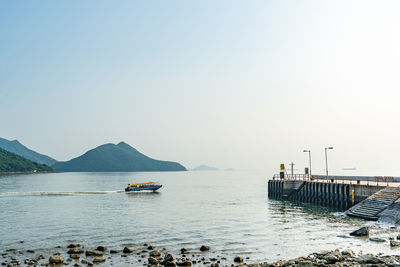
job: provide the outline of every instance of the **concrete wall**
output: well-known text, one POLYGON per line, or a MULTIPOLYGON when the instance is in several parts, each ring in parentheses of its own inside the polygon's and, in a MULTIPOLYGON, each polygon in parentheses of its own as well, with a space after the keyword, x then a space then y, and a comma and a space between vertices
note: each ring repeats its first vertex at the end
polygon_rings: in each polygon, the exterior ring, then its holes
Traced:
MULTIPOLYGON (((292 180, 268 180, 268 196, 272 198, 284 199, 291 200, 303 203, 309 203, 321 206, 324 206, 341 210, 346 210, 355 204, 365 199, 385 187, 383 186, 354 185, 339 183, 334 183, 292 180), (354 202, 352 199, 352 190, 354 190, 354 202)), ((400 202, 399 204, 399 211, 400 209, 400 202)))
POLYGON ((350 188, 352 190, 354 190, 355 196, 355 204, 356 204, 367 198, 373 194, 386 187, 382 186, 378 186, 364 185, 356 185, 352 184, 350 188))

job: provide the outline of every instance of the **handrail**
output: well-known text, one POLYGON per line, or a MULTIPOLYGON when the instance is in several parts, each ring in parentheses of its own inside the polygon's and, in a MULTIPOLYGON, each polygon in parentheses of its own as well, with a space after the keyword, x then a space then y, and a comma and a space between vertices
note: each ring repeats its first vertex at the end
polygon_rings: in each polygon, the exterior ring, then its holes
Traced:
MULTIPOLYGON (((355 181, 360 182, 360 181, 373 182, 380 183, 378 182, 393 183, 400 183, 400 177, 386 176, 335 176, 329 175, 329 180, 351 181, 355 181)), ((285 173, 283 178, 280 177, 280 174, 274 174, 273 179, 280 180, 278 179, 285 180, 314 180, 318 181, 322 180, 327 180, 327 176, 325 175, 314 175, 310 176, 306 174, 287 174, 285 173)))

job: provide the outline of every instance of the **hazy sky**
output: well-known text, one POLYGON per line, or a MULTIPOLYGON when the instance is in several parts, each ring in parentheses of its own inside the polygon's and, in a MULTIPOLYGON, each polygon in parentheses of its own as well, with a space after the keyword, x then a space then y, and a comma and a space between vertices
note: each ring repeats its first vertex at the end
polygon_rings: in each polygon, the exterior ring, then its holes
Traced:
POLYGON ((302 150, 309 147, 312 151, 314 172, 324 173, 324 147, 333 146, 335 150, 329 151, 329 166, 333 174, 345 167, 354 167, 367 174, 400 174, 400 1, 221 1, 19 1, 0 1, 0 136, 9 139, 17 139, 30 148, 60 160, 69 160, 100 144, 125 141, 145 154, 158 159, 177 161, 190 168, 204 163, 221 168, 278 170, 279 164, 294 161, 301 170, 308 162, 308 157, 302 150))

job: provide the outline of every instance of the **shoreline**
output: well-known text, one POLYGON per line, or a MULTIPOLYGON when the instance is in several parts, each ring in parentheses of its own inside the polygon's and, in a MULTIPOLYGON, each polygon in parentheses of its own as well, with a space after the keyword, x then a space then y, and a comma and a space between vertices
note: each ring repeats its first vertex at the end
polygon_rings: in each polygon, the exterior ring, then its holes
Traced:
MULTIPOLYGON (((362 252, 356 255, 351 249, 324 251, 317 251, 305 256, 271 262, 245 263, 251 258, 236 256, 233 258, 228 258, 221 256, 214 256, 208 252, 212 252, 212 247, 203 244, 200 248, 191 249, 181 248, 179 253, 171 254, 167 248, 144 244, 138 247, 134 247, 126 246, 122 249, 113 249, 100 245, 96 247, 86 247, 82 244, 72 243, 67 246, 55 246, 50 253, 41 253, 44 249, 28 249, 24 251, 13 248, 10 248, 0 251, 0 265, 9 267, 14 266, 61 266, 66 265, 78 267, 91 266, 95 265, 104 266, 145 266, 152 267, 175 266, 203 266, 220 267, 224 266, 257 267, 312 266, 400 266, 400 255, 370 254, 372 253, 363 254, 362 252)), ((400 241, 396 241, 399 245, 400 241)))
POLYGON ((37 172, 31 171, 27 171, 25 172, 0 172, 0 175, 11 175, 28 174, 36 174, 53 173, 59 173, 55 171, 35 171, 37 172))

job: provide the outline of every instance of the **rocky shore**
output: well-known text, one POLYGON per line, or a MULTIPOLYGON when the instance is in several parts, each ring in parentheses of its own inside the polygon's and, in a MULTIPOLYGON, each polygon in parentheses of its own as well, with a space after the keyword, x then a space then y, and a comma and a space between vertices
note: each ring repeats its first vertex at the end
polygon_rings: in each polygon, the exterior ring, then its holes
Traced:
MULTIPOLYGON (((181 248, 179 253, 172 254, 166 248, 145 244, 139 247, 135 247, 126 246, 122 249, 110 249, 102 245, 92 248, 87 248, 80 244, 72 243, 66 246, 57 246, 50 255, 39 254, 43 251, 39 249, 37 251, 30 249, 24 251, 11 248, 1 251, 0 264, 7 267, 16 266, 66 266, 83 267, 96 265, 109 266, 146 266, 150 267, 187 266, 206 266, 217 267, 224 266, 259 267, 316 266, 388 266, 396 266, 400 267, 400 255, 364 254, 356 254, 350 249, 316 252, 306 256, 293 259, 274 262, 253 263, 249 264, 245 262, 250 260, 249 256, 245 258, 238 256, 229 259, 222 256, 212 256, 212 248, 206 245, 193 249, 181 248)), ((392 237, 385 239, 370 236, 369 240, 373 242, 387 242, 390 247, 400 247, 400 233, 396 238, 392 237)), ((369 227, 363 227, 350 233, 349 236, 364 237, 369 237, 369 227)))

